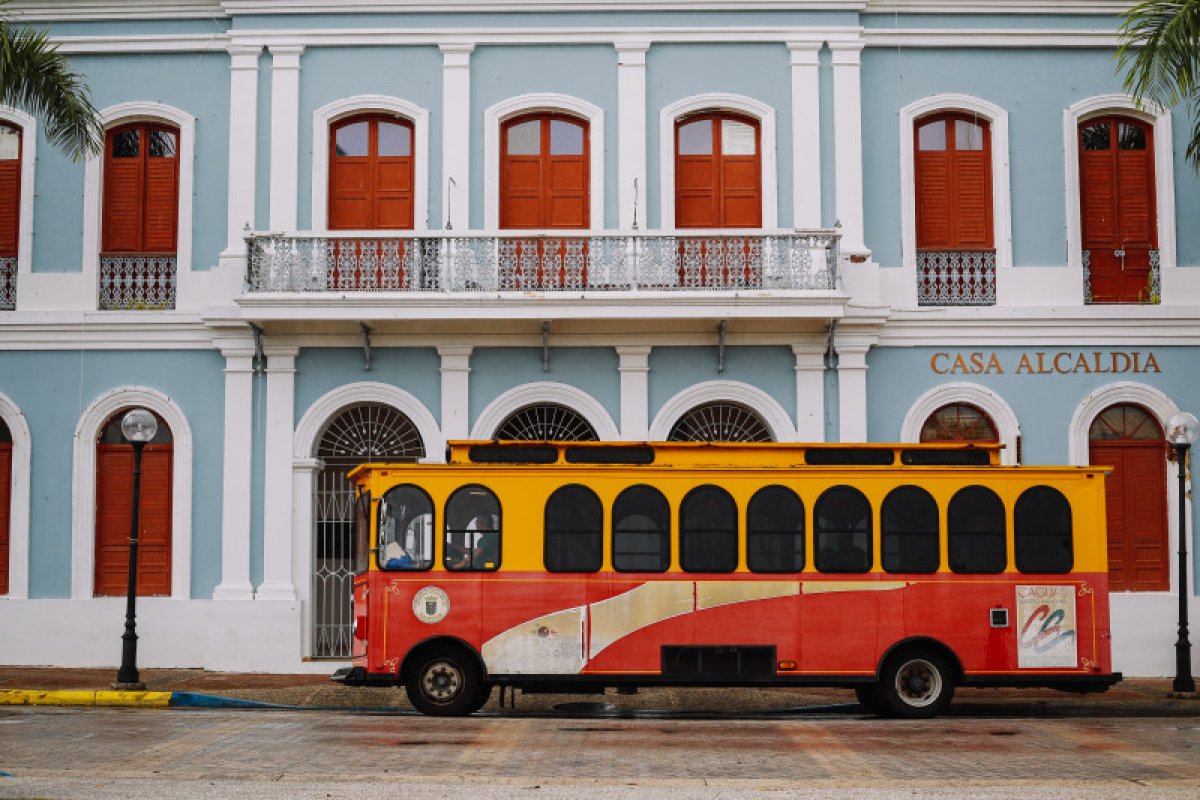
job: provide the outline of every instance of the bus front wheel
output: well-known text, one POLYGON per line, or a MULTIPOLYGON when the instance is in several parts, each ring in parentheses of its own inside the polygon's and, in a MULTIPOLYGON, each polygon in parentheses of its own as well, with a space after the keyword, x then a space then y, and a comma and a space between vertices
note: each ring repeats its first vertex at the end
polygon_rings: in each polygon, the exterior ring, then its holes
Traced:
POLYGON ((913 719, 934 717, 944 711, 951 701, 954 691, 953 674, 944 657, 929 649, 906 650, 889 659, 882 672, 878 690, 883 712, 890 716, 913 719))
POLYGON ((483 686, 482 676, 475 660, 460 648, 443 645, 429 648, 414 656, 412 668, 408 670, 405 682, 406 691, 411 704, 423 714, 438 716, 464 716, 474 712, 482 705, 479 701, 483 686))

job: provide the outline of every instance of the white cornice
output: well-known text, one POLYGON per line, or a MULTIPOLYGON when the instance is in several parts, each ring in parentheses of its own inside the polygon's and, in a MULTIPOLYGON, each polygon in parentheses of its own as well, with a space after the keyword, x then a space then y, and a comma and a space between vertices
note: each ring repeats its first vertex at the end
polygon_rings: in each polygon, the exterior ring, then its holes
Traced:
POLYGON ((211 349, 213 345, 213 332, 203 326, 198 315, 166 312, 94 313, 69 313, 5 312, 0 330, 0 351, 80 349, 84 350, 211 349))
POLYGON ((219 0, 13 0, 5 6, 5 11, 20 21, 38 22, 72 20, 215 18, 225 17, 219 0))
POLYGON ((180 52, 224 52, 229 46, 229 37, 221 32, 210 35, 180 34, 152 35, 71 36, 50 37, 53 42, 62 53, 71 54, 180 52))
POLYGON ((459 0, 455 2, 428 2, 424 0, 346 0, 342 2, 327 0, 226 0, 220 5, 229 16, 278 14, 412 13, 560 12, 629 11, 735 11, 758 10, 797 11, 862 11, 868 6, 867 0, 811 0, 807 2, 792 0, 658 0, 652 3, 645 0, 481 0, 459 0))
POLYGON ((880 332, 880 346, 959 348, 967 347, 988 348, 1011 346, 1046 348, 1080 346, 1200 346, 1200 308, 1192 306, 1124 306, 1106 305, 1074 308, 1033 308, 1016 311, 1002 308, 980 309, 942 309, 895 311, 880 332))
POLYGON ((868 47, 972 47, 1055 48, 1072 47, 1095 48, 1116 48, 1120 43, 1118 32, 1100 30, 1024 29, 908 28, 904 29, 866 29, 862 35, 868 47))
POLYGON ((1130 9, 1135 3, 1116 0, 1056 0, 1049 2, 1034 0, 1007 0, 1002 4, 992 0, 867 0, 863 14, 1066 14, 1118 15, 1130 9))

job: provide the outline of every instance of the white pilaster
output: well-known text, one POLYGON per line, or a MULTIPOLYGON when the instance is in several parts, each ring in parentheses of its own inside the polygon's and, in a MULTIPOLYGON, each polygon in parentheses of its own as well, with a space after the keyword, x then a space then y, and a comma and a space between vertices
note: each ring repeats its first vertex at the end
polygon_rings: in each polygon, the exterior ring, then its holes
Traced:
POLYGON ((860 337, 844 336, 839 332, 837 339, 839 402, 839 438, 841 442, 867 442, 867 369, 866 356, 870 345, 860 337))
POLYGON ((295 347, 271 347, 264 350, 267 360, 267 379, 264 486, 263 497, 266 507, 264 518, 264 558, 263 581, 256 591, 256 600, 295 601, 296 595, 293 579, 293 527, 290 515, 278 512, 293 506, 292 440, 294 412, 295 360, 299 349, 295 347))
POLYGON ((618 346, 616 349, 619 359, 621 410, 621 438, 628 441, 646 441, 649 437, 649 426, 648 413, 649 397, 648 382, 650 346, 618 346))
POLYGON ((254 598, 250 579, 250 529, 253 389, 253 343, 247 342, 222 344, 221 350, 226 359, 225 384, 222 525, 221 549, 222 581, 214 590, 213 599, 223 601, 244 601, 254 598))
POLYGON ((821 341, 801 344, 793 344, 792 349, 795 359, 797 440, 801 442, 823 442, 825 438, 825 425, 824 366, 825 348, 821 341))
POLYGON ((440 45, 443 56, 443 90, 442 159, 443 171, 441 188, 443 200, 442 215, 442 228, 464 230, 470 228, 469 211, 470 113, 470 58, 475 45, 457 43, 440 45))
POLYGON ((255 226, 255 217, 257 125, 257 95, 261 46, 230 46, 230 109, 228 193, 227 244, 221 258, 238 258, 245 255, 244 229, 245 225, 255 226))
POLYGON ((830 44, 832 55, 834 106, 836 213, 842 227, 842 252, 852 257, 869 255, 864 240, 863 181, 862 157, 861 52, 864 45, 860 42, 835 42, 830 44))
POLYGON ((621 230, 629 230, 635 227, 646 228, 646 54, 651 43, 642 41, 634 42, 620 41, 615 43, 618 57, 618 221, 621 230))
POLYGON ((322 466, 321 460, 308 458, 293 458, 291 462, 292 499, 291 528, 296 541, 291 549, 292 567, 296 590, 304 608, 306 617, 302 629, 302 652, 304 656, 312 656, 312 621, 311 582, 310 577, 313 573, 313 548, 309 543, 314 540, 314 510, 313 501, 316 476, 322 466))
POLYGON ((821 41, 796 41, 787 43, 790 54, 791 75, 793 174, 793 228, 821 228, 820 94, 819 85, 819 53, 821 41))
MULTIPOLYGON (((440 369, 441 379, 441 426, 444 439, 448 441, 454 439, 460 440, 469 438, 470 423, 469 416, 469 360, 474 347, 469 346, 442 346, 437 348, 441 361, 440 369)), ((433 456, 441 455, 426 453, 433 456)))
POLYGON ((272 57, 270 194, 270 228, 275 231, 295 231, 297 226, 298 151, 300 58, 304 50, 302 45, 277 45, 269 47, 272 57))

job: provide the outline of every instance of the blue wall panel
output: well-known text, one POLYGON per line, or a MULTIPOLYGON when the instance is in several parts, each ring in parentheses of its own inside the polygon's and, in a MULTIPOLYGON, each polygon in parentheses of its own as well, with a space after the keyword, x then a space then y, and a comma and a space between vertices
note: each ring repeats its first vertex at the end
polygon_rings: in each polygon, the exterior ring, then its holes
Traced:
POLYGON ((371 353, 371 371, 365 371, 362 348, 304 348, 297 358, 295 417, 297 423, 311 405, 327 392, 347 384, 364 381, 390 384, 408 392, 424 405, 436 421, 440 416, 440 359, 435 348, 395 348, 373 347, 371 353))
POLYGON ((715 341, 712 346, 682 347, 655 347, 650 353, 649 396, 649 420, 652 425, 654 418, 668 401, 679 392, 700 383, 716 380, 737 381, 749 384, 767 393, 781 405, 790 420, 795 423, 796 396, 795 373, 795 358, 790 349, 782 346, 774 347, 725 347, 724 373, 718 373, 718 350, 715 341))
POLYGON ((501 394, 515 387, 532 382, 551 382, 567 384, 589 394, 603 406, 619 429, 620 423, 620 390, 618 366, 619 360, 614 348, 552 347, 550 351, 550 371, 543 371, 543 350, 539 348, 479 348, 475 349, 471 357, 470 392, 469 412, 472 426, 486 407, 501 394))

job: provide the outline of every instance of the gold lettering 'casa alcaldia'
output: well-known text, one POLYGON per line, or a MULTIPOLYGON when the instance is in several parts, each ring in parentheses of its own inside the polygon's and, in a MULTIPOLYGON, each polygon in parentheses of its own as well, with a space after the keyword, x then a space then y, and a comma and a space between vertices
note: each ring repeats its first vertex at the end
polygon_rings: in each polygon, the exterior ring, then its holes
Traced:
MULTIPOLYGON (((1161 369, 1153 352, 1128 351, 1090 352, 1062 351, 1054 352, 1036 351, 1021 353, 1014 373, 1019 374, 1044 375, 1049 374, 1098 373, 1161 373, 1161 369)), ((1006 370, 996 353, 977 352, 939 352, 934 354, 931 360, 931 370, 938 374, 970 375, 989 374, 1004 374, 1006 370)))

